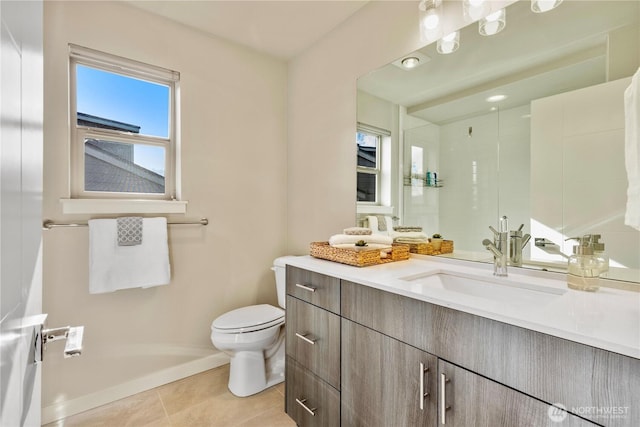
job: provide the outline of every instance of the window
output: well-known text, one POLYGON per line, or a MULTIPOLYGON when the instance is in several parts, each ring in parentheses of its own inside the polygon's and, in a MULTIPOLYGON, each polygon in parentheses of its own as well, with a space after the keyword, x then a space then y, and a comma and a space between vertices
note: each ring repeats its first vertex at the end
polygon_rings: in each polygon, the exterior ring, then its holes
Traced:
POLYGON ((159 199, 169 200, 176 198, 177 153, 176 140, 176 98, 179 73, 70 44, 71 166, 71 189, 73 198, 114 198, 159 199))
POLYGON ((356 135, 357 145, 357 201, 361 203, 379 203, 380 169, 380 145, 382 135, 371 130, 366 130, 363 128, 359 127, 356 135))

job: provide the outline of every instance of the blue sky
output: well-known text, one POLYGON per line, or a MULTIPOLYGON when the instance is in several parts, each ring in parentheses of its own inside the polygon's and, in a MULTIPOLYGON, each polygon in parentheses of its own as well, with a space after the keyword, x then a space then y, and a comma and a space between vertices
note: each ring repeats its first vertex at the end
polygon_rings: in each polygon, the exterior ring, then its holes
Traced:
MULTIPOLYGON (((166 138, 168 134, 169 122, 169 86, 162 85, 96 69, 78 64, 76 69, 77 99, 77 111, 84 113, 139 126, 141 134, 166 138)), ((157 147, 136 145, 134 149, 135 163, 164 175, 164 150, 157 147)))

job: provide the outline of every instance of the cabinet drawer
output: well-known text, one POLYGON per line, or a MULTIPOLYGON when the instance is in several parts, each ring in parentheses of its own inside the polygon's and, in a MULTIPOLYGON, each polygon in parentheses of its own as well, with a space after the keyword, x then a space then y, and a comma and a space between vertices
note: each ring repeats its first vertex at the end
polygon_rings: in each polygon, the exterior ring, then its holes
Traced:
POLYGON ((288 356, 286 362, 285 384, 286 390, 286 412, 300 427, 315 426, 340 426, 340 393, 336 390, 312 374, 288 356))
POLYGON ((340 389, 340 317, 334 314, 287 295, 286 306, 286 354, 337 389, 340 389))
POLYGON ((286 281, 287 293, 312 304, 338 314, 340 313, 340 280, 333 277, 287 265, 286 268, 286 281))

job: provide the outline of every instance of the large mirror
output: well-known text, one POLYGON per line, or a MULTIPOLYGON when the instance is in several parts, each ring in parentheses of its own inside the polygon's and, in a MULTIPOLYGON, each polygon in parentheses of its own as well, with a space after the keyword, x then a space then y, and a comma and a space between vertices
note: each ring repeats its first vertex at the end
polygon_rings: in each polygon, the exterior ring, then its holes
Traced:
POLYGON ((523 249, 524 267, 564 270, 577 236, 598 235, 611 264, 605 278, 640 283, 640 231, 625 224, 628 178, 625 166, 624 108, 623 95, 640 63, 640 1, 565 1, 557 8, 546 13, 533 13, 529 1, 520 0, 506 8, 506 29, 492 36, 480 36, 477 21, 460 30, 459 48, 451 54, 439 54, 434 42, 358 79, 358 124, 363 133, 378 134, 382 142, 376 152, 380 166, 375 196, 358 195, 358 222, 368 215, 381 214, 393 217, 397 224, 422 227, 427 235, 438 233, 454 242, 454 252, 445 256, 491 263, 493 258, 481 242, 494 236, 488 226, 497 227, 499 217, 507 215, 511 231, 522 227, 522 233, 532 237, 523 249), (418 66, 405 70, 400 62, 406 57, 418 57, 418 66))

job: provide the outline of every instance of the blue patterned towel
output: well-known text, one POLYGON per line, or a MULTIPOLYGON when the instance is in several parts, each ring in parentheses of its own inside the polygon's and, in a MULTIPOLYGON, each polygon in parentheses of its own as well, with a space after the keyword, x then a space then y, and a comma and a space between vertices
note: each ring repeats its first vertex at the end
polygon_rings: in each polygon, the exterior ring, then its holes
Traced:
POLYGON ((140 245, 142 242, 142 237, 143 221, 142 217, 119 217, 117 220, 117 224, 118 246, 131 246, 140 245))

